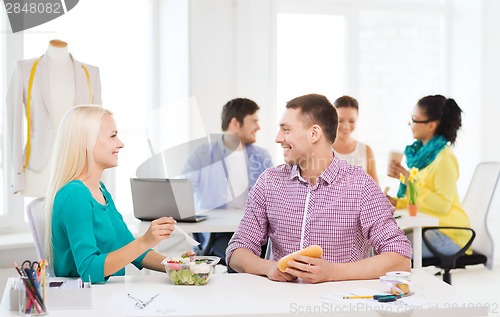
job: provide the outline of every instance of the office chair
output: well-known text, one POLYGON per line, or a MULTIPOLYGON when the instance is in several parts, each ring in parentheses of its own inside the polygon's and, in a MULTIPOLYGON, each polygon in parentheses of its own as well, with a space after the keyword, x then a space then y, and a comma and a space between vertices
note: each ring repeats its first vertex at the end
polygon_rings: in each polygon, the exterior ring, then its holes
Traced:
POLYGON ((487 218, 491 207, 500 174, 500 162, 481 162, 477 166, 462 204, 470 219, 471 228, 457 227, 446 227, 442 226, 428 227, 423 228, 422 233, 422 238, 424 242, 430 250, 436 256, 429 258, 423 258, 423 266, 435 266, 444 270, 443 281, 451 285, 451 278, 450 269, 463 268, 469 265, 485 264, 487 268, 492 269, 493 265, 494 242, 488 228, 487 218), (443 254, 429 243, 426 236, 426 232, 439 229, 462 230, 470 232, 471 236, 467 244, 460 250, 454 254, 448 255, 443 254), (473 253, 469 255, 464 253, 472 246, 473 253))
MULTIPOLYGON (((28 221, 32 234, 38 259, 47 259, 44 254, 45 232, 45 218, 43 213, 44 199, 42 196, 41 198, 37 198, 30 202, 26 208, 26 214, 28 221)), ((47 270, 48 276, 55 276, 53 269, 52 263, 49 263, 47 270)))
POLYGON ((28 221, 32 234, 38 259, 45 259, 44 255, 44 251, 43 247, 45 230, 45 222, 43 212, 44 197, 41 198, 37 198, 30 202, 26 208, 26 213, 28 221))

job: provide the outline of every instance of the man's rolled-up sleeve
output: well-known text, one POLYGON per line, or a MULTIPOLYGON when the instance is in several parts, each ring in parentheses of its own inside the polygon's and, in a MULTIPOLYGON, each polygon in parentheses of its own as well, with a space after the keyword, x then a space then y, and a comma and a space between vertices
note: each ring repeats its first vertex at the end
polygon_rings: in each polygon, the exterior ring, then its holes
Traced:
POLYGON ((226 263, 230 263, 230 259, 234 251, 239 248, 244 248, 249 250, 258 256, 260 256, 262 251, 262 246, 267 242, 268 236, 267 228, 268 226, 268 220, 266 212, 265 198, 266 194, 266 186, 267 172, 264 172, 259 178, 248 194, 244 215, 240 223, 238 228, 230 241, 226 250, 226 263))
POLYGON ((412 257, 412 248, 408 239, 398 225, 393 215, 394 208, 375 182, 368 181, 365 193, 361 204, 360 219, 363 233, 373 247, 377 254, 388 252, 394 252, 411 259, 412 257))

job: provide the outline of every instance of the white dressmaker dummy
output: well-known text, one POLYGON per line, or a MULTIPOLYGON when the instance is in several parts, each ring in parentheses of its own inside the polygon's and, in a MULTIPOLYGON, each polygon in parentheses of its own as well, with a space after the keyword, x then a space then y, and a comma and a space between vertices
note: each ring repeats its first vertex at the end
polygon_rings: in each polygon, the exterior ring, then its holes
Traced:
MULTIPOLYGON (((4 167, 8 167, 4 176, 10 189, 10 193, 14 195, 18 193, 27 197, 41 197, 45 195, 50 176, 53 149, 60 121, 65 112, 73 106, 80 104, 93 104, 102 105, 100 72, 98 67, 80 62, 69 53, 67 43, 59 40, 51 40, 44 56, 17 61, 7 91, 4 112, 5 119, 4 132, 5 160, 4 167)), ((13 196, 7 196, 8 201, 13 196)))
MULTIPOLYGON (((57 135, 57 128, 63 116, 68 109, 75 105, 75 80, 74 65, 68 50, 68 43, 58 40, 51 40, 46 53, 48 60, 49 69, 48 78, 50 90, 51 103, 47 105, 48 109, 51 114, 53 128, 53 140, 55 140, 57 135)), ((26 168, 25 181, 25 188, 22 192, 23 196, 30 197, 41 197, 45 195, 50 175, 52 163, 52 157, 47 165, 40 171, 33 171, 26 168)))

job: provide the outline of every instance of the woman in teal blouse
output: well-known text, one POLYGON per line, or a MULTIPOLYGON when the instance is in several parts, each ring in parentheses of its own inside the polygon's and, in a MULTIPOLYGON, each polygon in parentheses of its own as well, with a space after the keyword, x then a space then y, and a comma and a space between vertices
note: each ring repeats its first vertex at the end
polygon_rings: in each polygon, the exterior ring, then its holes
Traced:
POLYGON ((103 283, 112 275, 125 275, 125 265, 132 263, 139 269, 143 267, 164 272, 164 266, 160 263, 166 257, 150 249, 161 241, 168 238, 174 229, 175 219, 165 217, 154 220, 144 235, 135 239, 125 224, 121 215, 117 210, 110 194, 100 180, 104 170, 117 166, 118 152, 124 146, 118 137, 116 125, 110 111, 98 106, 74 106, 65 115, 60 125, 56 142, 54 166, 46 198, 46 254, 53 265, 55 276, 80 277, 85 281, 96 283, 103 283))

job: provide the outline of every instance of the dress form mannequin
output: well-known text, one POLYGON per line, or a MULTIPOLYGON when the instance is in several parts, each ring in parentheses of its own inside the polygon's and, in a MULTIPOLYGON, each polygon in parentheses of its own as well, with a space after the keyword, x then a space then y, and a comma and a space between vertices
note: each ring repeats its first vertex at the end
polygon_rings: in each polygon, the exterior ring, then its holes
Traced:
MULTIPOLYGON (((53 139, 56 139, 59 124, 65 112, 75 104, 75 75, 73 62, 69 53, 67 43, 59 40, 51 40, 45 55, 48 57, 48 80, 51 99, 51 103, 47 104, 48 110, 51 114, 53 139)), ((22 192, 23 196, 32 197, 41 197, 45 195, 50 175, 52 163, 52 157, 47 165, 41 171, 26 170, 25 179, 25 188, 22 192)))
POLYGON ((45 55, 17 61, 7 90, 5 107, 3 108, 5 119, 4 129, 5 165, 11 167, 3 174, 10 189, 10 193, 14 195, 18 193, 28 197, 40 197, 45 195, 50 176, 52 153, 59 124, 64 113, 71 107, 78 104, 93 104, 102 105, 100 71, 98 67, 78 61, 68 51, 68 44, 59 40, 51 40, 45 55))

